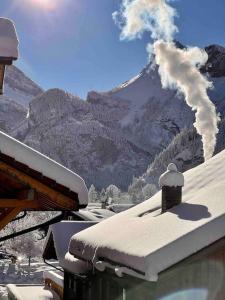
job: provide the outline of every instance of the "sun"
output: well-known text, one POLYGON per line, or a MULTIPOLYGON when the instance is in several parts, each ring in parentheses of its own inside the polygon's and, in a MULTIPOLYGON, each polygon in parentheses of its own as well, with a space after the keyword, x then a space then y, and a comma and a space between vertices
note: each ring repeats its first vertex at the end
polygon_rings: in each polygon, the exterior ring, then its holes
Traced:
POLYGON ((57 2, 59 1, 53 0, 28 0, 29 4, 33 5, 39 8, 46 10, 54 10, 57 6, 57 2))

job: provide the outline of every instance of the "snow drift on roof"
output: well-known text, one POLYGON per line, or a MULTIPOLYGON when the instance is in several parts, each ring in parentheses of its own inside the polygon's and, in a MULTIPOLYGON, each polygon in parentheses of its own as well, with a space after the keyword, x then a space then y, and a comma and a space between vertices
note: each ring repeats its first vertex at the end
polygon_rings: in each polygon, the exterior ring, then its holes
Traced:
POLYGON ((160 209, 161 205, 161 192, 157 193, 154 197, 124 212, 119 214, 73 236, 70 242, 69 250, 74 256, 91 261, 98 261, 99 257, 104 260, 111 261, 114 266, 124 266, 141 273, 148 280, 156 280, 159 273, 185 258, 191 255, 225 236, 225 150, 205 163, 185 173, 185 185, 183 191, 183 203, 162 214, 160 209))
POLYGON ((0 152, 9 156, 13 158, 17 161, 26 165, 32 169, 37 171, 41 173, 45 176, 68 188, 72 191, 78 194, 79 200, 80 205, 88 205, 88 191, 85 183, 83 179, 75 173, 56 162, 52 160, 44 155, 20 142, 13 138, 0 131, 0 152))
POLYGON ((12 58, 17 59, 18 57, 18 40, 16 32, 15 27, 12 21, 8 19, 4 18, 0 18, 0 57, 12 58))

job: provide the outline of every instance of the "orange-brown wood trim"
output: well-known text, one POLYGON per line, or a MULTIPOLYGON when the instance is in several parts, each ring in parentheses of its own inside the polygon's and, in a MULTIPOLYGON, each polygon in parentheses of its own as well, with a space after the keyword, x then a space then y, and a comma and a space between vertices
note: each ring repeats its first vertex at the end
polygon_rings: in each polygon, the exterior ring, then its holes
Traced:
POLYGON ((78 203, 66 196, 65 196, 58 192, 34 179, 20 171, 19 171, 3 162, 0 162, 0 170, 1 170, 9 174, 17 179, 21 180, 26 184, 28 184, 31 188, 36 189, 38 193, 39 192, 45 194, 49 197, 57 204, 64 207, 64 209, 69 210, 76 210, 78 206, 78 203))
POLYGON ((44 280, 45 284, 46 285, 56 292, 57 294, 60 298, 61 299, 63 299, 63 287, 60 286, 55 282, 51 279, 47 278, 44 280))
POLYGON ((15 208, 32 209, 37 209, 39 206, 38 201, 34 200, 28 200, 10 199, 0 199, 0 208, 15 208))
POLYGON ((1 230, 17 216, 22 210, 21 208, 17 207, 15 208, 10 208, 5 210, 5 212, 0 215, 0 230, 1 230))

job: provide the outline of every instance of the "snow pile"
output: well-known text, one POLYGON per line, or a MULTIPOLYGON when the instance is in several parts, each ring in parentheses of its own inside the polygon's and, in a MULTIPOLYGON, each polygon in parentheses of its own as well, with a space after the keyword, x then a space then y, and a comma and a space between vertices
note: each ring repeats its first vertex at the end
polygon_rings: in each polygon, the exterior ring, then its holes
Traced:
POLYGON ((0 131, 0 151, 5 154, 24 164, 50 178, 51 179, 77 193, 79 198, 79 205, 88 205, 88 191, 84 181, 81 177, 70 170, 66 168, 42 154, 9 136, 0 131))
POLYGON ((18 57, 18 40, 16 32, 15 27, 12 21, 8 19, 4 18, 0 18, 0 57, 10 58, 17 59, 18 57))
MULTIPOLYGON (((183 191, 183 203, 173 208, 164 214, 160 214, 161 200, 161 191, 150 199, 126 211, 119 214, 73 236, 70 243, 69 252, 77 257, 96 263, 101 256, 101 260, 111 261, 115 268, 121 265, 134 270, 145 275, 143 275, 146 280, 156 280, 159 273, 185 258, 191 255, 225 236, 225 202, 224 198, 225 190, 225 150, 203 164, 185 173, 185 185, 183 191)), ((128 273, 125 267, 123 272, 128 273)))
POLYGON ((32 300, 44 300, 42 299, 49 300, 60 300, 60 298, 54 291, 47 287, 39 286, 22 286, 18 287, 12 284, 8 284, 10 285, 7 285, 7 289, 10 299, 19 300, 30 300, 32 297, 32 300))
POLYGON ((175 164, 171 163, 172 164, 169 164, 166 172, 160 176, 159 182, 159 186, 161 187, 166 186, 171 187, 184 186, 184 177, 182 173, 178 172, 177 168, 175 164))
POLYGON ((91 270, 91 266, 89 262, 74 258, 75 257, 68 252, 67 252, 63 261, 61 261, 60 266, 64 268, 63 269, 68 271, 72 273, 79 274, 84 274, 91 270))

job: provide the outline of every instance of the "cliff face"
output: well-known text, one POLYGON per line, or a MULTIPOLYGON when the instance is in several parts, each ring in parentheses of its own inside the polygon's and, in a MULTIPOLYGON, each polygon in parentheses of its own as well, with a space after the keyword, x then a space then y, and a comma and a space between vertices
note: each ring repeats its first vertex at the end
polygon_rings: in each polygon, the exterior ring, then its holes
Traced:
POLYGON ((149 154, 131 143, 117 130, 109 127, 96 118, 96 108, 91 104, 61 90, 55 89, 50 90, 31 101, 28 116, 26 120, 18 129, 13 132, 13 135, 32 147, 56 160, 84 177, 88 185, 93 184, 100 189, 102 187, 113 183, 125 189, 132 180, 133 174, 138 175, 144 171, 149 160, 149 154))
POLYGON ((30 79, 21 71, 16 67, 14 66, 8 66, 6 70, 6 73, 4 87, 4 96, 11 100, 12 100, 25 107, 28 108, 29 104, 30 101, 35 97, 43 92, 43 89, 30 79))

